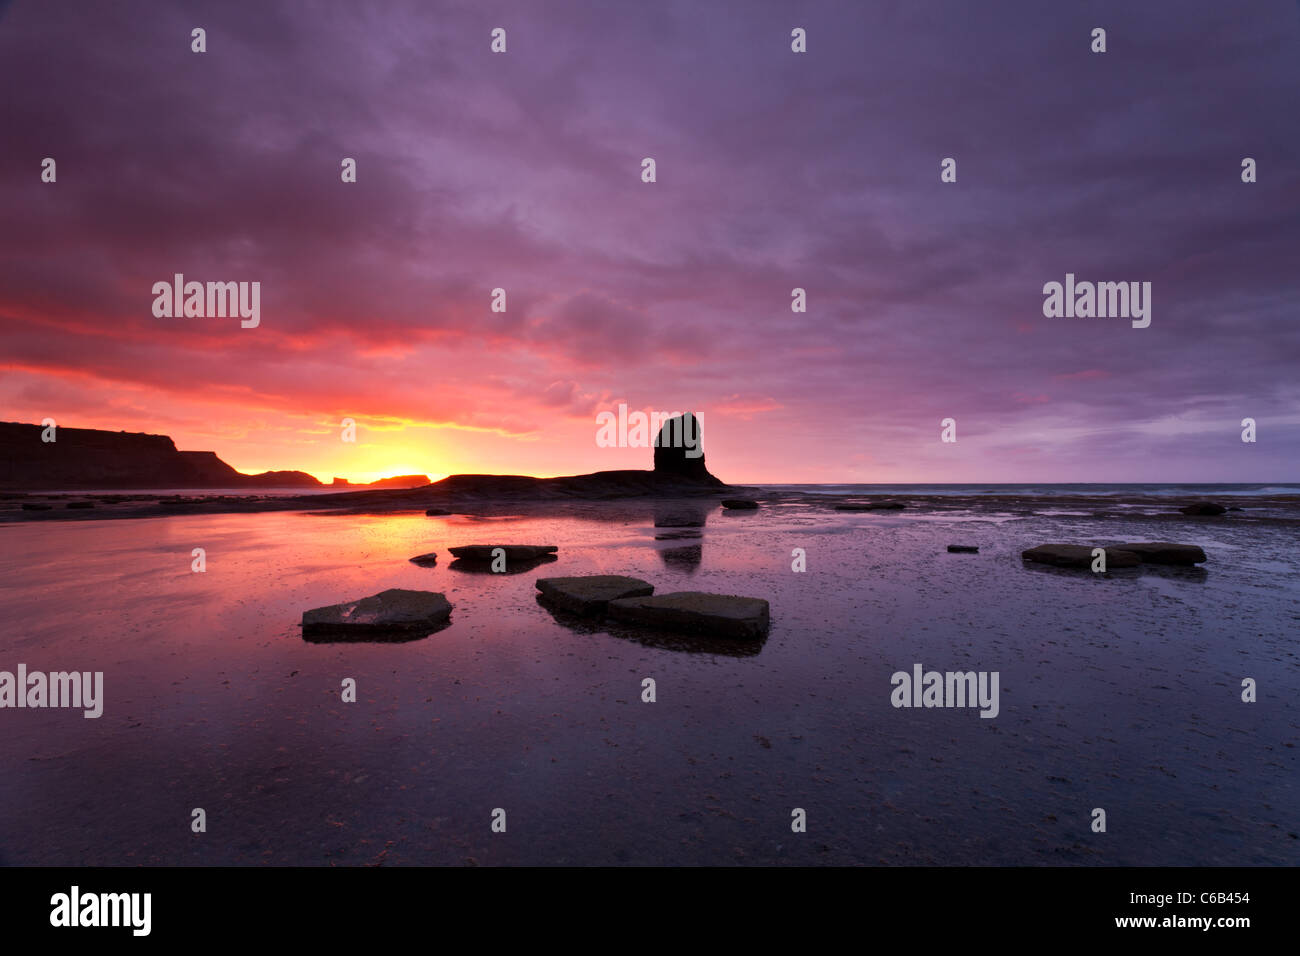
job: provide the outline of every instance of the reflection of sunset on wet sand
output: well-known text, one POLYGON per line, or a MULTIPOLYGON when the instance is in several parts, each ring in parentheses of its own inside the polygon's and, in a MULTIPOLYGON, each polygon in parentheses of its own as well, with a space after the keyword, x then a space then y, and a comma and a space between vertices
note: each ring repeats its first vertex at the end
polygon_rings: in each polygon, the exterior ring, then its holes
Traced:
MULTIPOLYGON (((1043 540, 1140 540, 1192 534, 1186 520, 1029 516, 996 509, 848 514, 804 498, 736 516, 697 502, 535 504, 495 516, 242 514, 0 525, 0 617, 9 622, 3 656, 35 666, 67 660, 107 673, 103 717, 7 710, 0 763, 25 765, 0 793, 0 819, 28 818, 3 847, 6 863, 366 863, 388 843, 387 863, 852 862, 1159 864, 1235 859, 1246 846, 1256 862, 1284 863, 1293 853, 1284 822, 1289 771, 1276 761, 1284 730, 1212 691, 1245 648, 1263 662, 1283 655, 1280 621, 1294 595, 1289 527, 1262 522, 1195 527, 1212 560, 1200 568, 1129 568, 1104 577, 1022 563, 1020 549, 1043 540), (758 594, 771 600, 772 630, 761 642, 707 640, 571 615, 537 601, 537 576, 629 574, 668 590, 758 594), (453 607, 448 627, 399 643, 310 643, 297 626, 303 611, 391 588, 443 591, 453 607), (991 721, 971 711, 915 711, 905 720, 890 705, 890 674, 913 666, 1001 671, 1001 713, 991 721), (1158 843, 1121 841, 1082 850, 1061 821, 1086 787, 1090 801, 1126 805, 1134 826, 1151 826, 1188 806, 1225 807, 1217 817, 1190 816, 1158 843), (461 573, 442 563, 451 547, 487 540, 559 542, 558 559, 529 574, 461 573), (196 787, 230 795, 222 810, 233 833, 199 847, 156 827, 158 817, 186 812, 196 787), (835 840, 802 842, 771 838, 792 806, 814 805, 835 840), (529 841, 496 844, 477 822, 484 807, 504 804, 529 827, 529 841), (1233 777, 1215 771, 1224 738, 1248 735, 1261 746, 1236 751, 1233 777), (339 676, 357 679, 358 703, 340 704, 339 676), (207 573, 190 573, 190 548, 206 545, 207 573), (641 703, 641 679, 655 676, 659 702, 641 703), (790 573, 793 547, 809 552, 807 573, 790 573), (979 554, 948 554, 951 541, 978 542, 979 554), (440 560, 423 567, 407 559, 433 550, 440 560), (566 829, 576 812, 600 826, 566 829)), ((1294 669, 1262 663, 1252 669, 1277 697, 1298 698, 1294 669)))

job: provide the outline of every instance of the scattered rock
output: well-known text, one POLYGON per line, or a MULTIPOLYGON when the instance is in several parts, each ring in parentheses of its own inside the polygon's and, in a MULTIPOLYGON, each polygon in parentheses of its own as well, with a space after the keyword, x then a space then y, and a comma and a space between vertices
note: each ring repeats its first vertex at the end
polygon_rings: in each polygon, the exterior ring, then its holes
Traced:
POLYGON ((758 502, 746 499, 724 499, 721 504, 725 509, 736 510, 755 510, 759 507, 758 502))
POLYGON ((313 609, 303 613, 302 624, 305 633, 371 633, 395 631, 428 631, 447 622, 453 607, 442 593, 400 589, 390 589, 375 595, 354 601, 313 609))
MULTIPOLYGON (((1022 559, 1029 561, 1048 564, 1060 567, 1091 569, 1093 560, 1093 546, 1065 544, 1044 544, 1022 552, 1022 559)), ((1133 567, 1142 562, 1136 553, 1115 547, 1107 547, 1105 551, 1107 569, 1133 567)))
POLYGON ((1162 542, 1150 542, 1148 543, 1127 543, 1116 546, 1121 550, 1137 554, 1144 563, 1189 566, 1206 561, 1206 554, 1200 546, 1162 542))
POLYGON ((462 558, 453 559, 447 565, 448 570, 463 573, 484 575, 493 574, 516 575, 529 573, 544 565, 558 561, 557 554, 544 554, 536 558, 519 560, 511 560, 499 563, 494 561, 484 561, 462 558))
POLYGON ((448 549, 453 556, 466 562, 489 563, 493 561, 495 550, 502 549, 507 562, 518 562, 534 560, 558 552, 558 546, 522 545, 468 545, 448 549))
POLYGON ((437 563, 437 552, 429 552, 429 553, 418 555, 408 559, 413 563, 421 565, 432 565, 437 563))
POLYGON ((676 592, 658 596, 625 598, 610 601, 606 609, 610 617, 627 622, 698 634, 758 640, 766 633, 770 622, 768 601, 762 599, 698 592, 676 592))
POLYGON ((979 546, 963 545, 947 545, 947 551, 951 553, 979 553, 979 546))
POLYGON ((881 502, 857 503, 850 503, 837 505, 834 510, 853 512, 885 510, 901 510, 906 507, 905 503, 893 501, 879 501, 881 502))
POLYGON ((605 612, 608 602, 618 599, 651 596, 655 588, 647 582, 631 577, 615 575, 589 575, 585 576, 538 578, 536 586, 545 600, 563 609, 584 614, 600 614, 605 612))
POLYGON ((1187 515, 1206 516, 1223 515, 1228 509, 1224 506, 1216 503, 1208 502, 1201 502, 1188 505, 1180 509, 1181 513, 1187 515))

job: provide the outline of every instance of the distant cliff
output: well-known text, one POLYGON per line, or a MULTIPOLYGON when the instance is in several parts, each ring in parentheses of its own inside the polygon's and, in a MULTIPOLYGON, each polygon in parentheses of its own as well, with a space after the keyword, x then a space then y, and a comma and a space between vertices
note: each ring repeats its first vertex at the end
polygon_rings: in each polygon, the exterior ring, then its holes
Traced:
POLYGON ((320 487, 320 483, 313 476, 293 470, 247 475, 239 472, 209 451, 179 451, 168 436, 61 427, 56 429, 53 442, 43 442, 41 425, 0 422, 0 488, 20 490, 171 488, 320 487))
MULTIPOLYGON (((731 488, 706 470, 698 418, 689 413, 667 420, 655 440, 653 471, 625 470, 552 478, 500 475, 454 475, 432 484, 425 475, 395 476, 364 485, 337 478, 328 487, 302 471, 277 471, 251 475, 240 473, 209 451, 179 451, 168 436, 59 427, 54 442, 42 442, 42 426, 0 422, 0 489, 22 491, 238 488, 332 488, 336 493, 309 496, 311 507, 427 507, 445 500, 539 500, 573 498, 594 500, 649 496, 709 496, 731 488)), ((295 496, 278 499, 277 507, 301 507, 307 499, 295 496)))
POLYGON ((329 487, 339 489, 393 488, 406 489, 420 487, 430 484, 430 478, 426 475, 401 475, 381 479, 368 483, 355 484, 346 479, 335 477, 329 487))

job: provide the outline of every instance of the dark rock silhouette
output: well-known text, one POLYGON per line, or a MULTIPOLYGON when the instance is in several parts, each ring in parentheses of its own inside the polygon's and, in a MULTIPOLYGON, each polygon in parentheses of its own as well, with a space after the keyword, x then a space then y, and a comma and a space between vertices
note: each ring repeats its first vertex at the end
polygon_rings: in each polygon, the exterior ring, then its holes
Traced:
POLYGON ((298 471, 280 471, 251 475, 240 473, 209 451, 178 451, 171 438, 160 435, 58 427, 51 442, 42 441, 43 428, 39 425, 0 422, 0 487, 37 489, 259 487, 317 487, 321 484, 312 476, 298 471))
POLYGON ((665 421, 655 439, 653 461, 655 474, 659 476, 675 477, 695 481, 706 481, 714 478, 706 469, 699 421, 691 412, 665 421))
POLYGON ((1144 563, 1186 566, 1191 566, 1208 560, 1201 546, 1163 542, 1145 542, 1143 543, 1127 543, 1116 546, 1121 550, 1131 552, 1138 555, 1144 563))
POLYGON ((450 553, 455 557, 466 561, 488 563, 492 562, 497 556, 494 552, 500 552, 500 556, 508 562, 515 561, 529 561, 556 553, 559 546, 541 545, 513 545, 489 544, 487 545, 468 545, 449 548, 450 553))
MULTIPOLYGON (((179 451, 170 436, 62 427, 55 429, 53 442, 42 441, 43 426, 0 421, 0 488, 23 489, 239 488, 315 488, 323 486, 315 477, 302 471, 284 470, 247 474, 239 472, 211 451, 179 451)), ((429 485, 426 475, 406 475, 381 479, 368 484, 352 485, 345 479, 334 479, 334 487, 359 489, 408 489, 429 485)))
MULTIPOLYGON (((422 487, 431 483, 427 475, 401 475, 378 479, 369 483, 353 484, 344 480, 343 485, 351 487, 364 488, 409 488, 422 487)), ((333 483, 338 484, 341 480, 336 478, 333 483)))
POLYGON ((555 554, 544 554, 534 558, 509 561, 503 570, 498 570, 492 563, 462 558, 453 559, 447 566, 449 570, 463 573, 485 575, 515 575, 528 573, 546 564, 556 562, 559 557, 555 554))
MULTIPOLYGON (((364 513, 419 509, 430 515, 468 513, 485 504, 533 501, 708 498, 756 489, 733 487, 713 476, 705 467, 699 420, 690 413, 667 420, 656 437, 653 470, 611 470, 582 475, 545 478, 517 475, 455 474, 432 484, 422 475, 403 476, 358 486, 336 478, 331 491, 306 495, 199 497, 157 502, 116 510, 114 517, 145 516, 163 509, 206 512, 310 509, 364 513)), ((41 442, 42 426, 0 422, 0 488, 26 491, 106 489, 327 487, 305 472, 278 471, 252 475, 242 474, 210 452, 181 452, 168 436, 59 427, 56 442, 41 442)))
MULTIPOLYGON (((1043 563, 1059 567, 1090 569, 1093 562, 1093 546, 1087 545, 1059 544, 1054 543, 1040 545, 1022 552, 1022 558, 1027 561, 1043 563)), ((1103 548, 1107 568, 1135 567, 1141 563, 1141 558, 1133 552, 1114 547, 1103 548)))

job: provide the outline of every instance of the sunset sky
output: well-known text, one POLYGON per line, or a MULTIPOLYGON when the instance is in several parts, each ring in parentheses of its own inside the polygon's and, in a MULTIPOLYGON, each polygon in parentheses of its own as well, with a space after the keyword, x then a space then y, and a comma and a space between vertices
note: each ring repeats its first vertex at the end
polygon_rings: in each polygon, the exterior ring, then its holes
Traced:
POLYGON ((276 3, 17 2, 0 8, 0 419, 167 434, 183 449, 212 450, 241 471, 301 468, 321 478, 472 472, 550 475, 650 466, 650 450, 598 448, 595 415, 618 407, 699 413, 709 469, 733 482, 1279 481, 1300 479, 1300 13, 1296 0, 1189 2, 668 2, 276 3), (178 273, 197 281, 260 281, 261 325, 243 330, 237 318, 154 318, 151 286, 178 273), (1044 318, 1043 283, 1079 280, 1152 282, 1152 325, 1135 330, 1126 319, 1044 318), (957 159, 957 183, 940 183, 942 158, 957 159), (506 28, 507 53, 490 53, 491 29, 506 28), (1107 53, 1090 52, 1092 28, 1107 29, 1107 53), (357 159, 357 183, 340 182, 342 158, 357 159), (808 53, 790 51, 792 28, 806 28, 808 53), (941 419, 957 420, 957 443, 940 442, 941 419), (1258 183, 1241 182, 1242 158, 1257 160, 1258 183), (792 288, 807 289, 808 312, 791 312, 792 288), (1244 417, 1257 420, 1258 443, 1239 440, 1244 417), (192 28, 206 29, 207 53, 191 53, 192 28), (489 310, 493 288, 506 289, 508 312, 489 310), (641 182, 642 158, 656 159, 657 183, 641 182), (357 421, 357 443, 340 440, 342 419, 357 421), (57 160, 57 182, 41 182, 43 158, 57 160))

